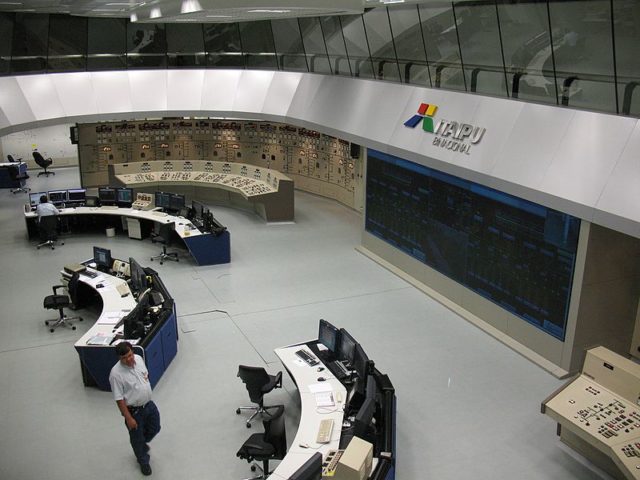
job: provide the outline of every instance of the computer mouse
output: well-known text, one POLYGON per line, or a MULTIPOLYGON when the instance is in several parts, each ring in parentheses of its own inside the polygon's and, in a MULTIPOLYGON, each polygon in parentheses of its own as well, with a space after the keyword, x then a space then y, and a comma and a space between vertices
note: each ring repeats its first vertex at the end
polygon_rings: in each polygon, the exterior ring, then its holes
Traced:
POLYGON ((324 377, 318 377, 317 380, 318 382, 322 382, 326 380, 324 377))
POLYGON ((317 370, 319 372, 323 371, 324 369, 324 367, 318 367, 317 370))
POLYGON ((102 288, 105 286, 102 284, 98 284, 97 283, 96 288, 102 288))

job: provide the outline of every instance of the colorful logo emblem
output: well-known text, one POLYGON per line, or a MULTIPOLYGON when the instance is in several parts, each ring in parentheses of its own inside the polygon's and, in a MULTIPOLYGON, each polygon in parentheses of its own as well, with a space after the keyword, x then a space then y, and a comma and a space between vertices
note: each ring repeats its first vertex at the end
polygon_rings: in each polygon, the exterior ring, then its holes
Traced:
POLYGON ((403 125, 410 128, 414 128, 422 121, 423 130, 429 132, 434 133, 434 127, 433 118, 438 108, 436 105, 421 103, 417 111, 417 114, 413 116, 408 120, 403 125))

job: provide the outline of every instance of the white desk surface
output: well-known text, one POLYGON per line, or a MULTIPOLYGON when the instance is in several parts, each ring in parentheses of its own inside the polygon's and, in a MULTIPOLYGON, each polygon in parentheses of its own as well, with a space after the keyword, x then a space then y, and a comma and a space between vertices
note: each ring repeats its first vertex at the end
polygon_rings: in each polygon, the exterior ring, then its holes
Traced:
POLYGON ((309 366, 295 355, 296 351, 303 348, 311 355, 315 357, 309 349, 300 345, 277 348, 275 352, 297 384, 301 400, 301 417, 296 435, 287 454, 274 471, 272 477, 276 479, 282 478, 287 479, 307 460, 316 452, 320 452, 325 458, 328 451, 333 450, 338 450, 344 414, 343 410, 347 395, 346 390, 340 381, 335 378, 322 362, 315 366, 309 366), (326 388, 331 387, 335 402, 335 407, 317 407, 314 393, 310 392, 315 384, 326 388), (332 418, 334 422, 330 443, 320 445, 315 442, 320 421, 327 418, 332 418), (318 376, 327 379, 322 382, 318 382, 318 376), (324 367, 324 371, 318 372, 318 367, 324 367), (307 444, 310 448, 301 447, 300 444, 307 444), (341 397, 339 402, 337 397, 341 397))
MULTIPOLYGON (((145 220, 149 220, 160 223, 166 223, 175 222, 175 232, 182 238, 206 234, 200 231, 187 219, 183 217, 170 215, 163 212, 152 210, 139 210, 131 208, 97 207, 77 207, 75 208, 68 208, 60 209, 60 216, 71 215, 90 215, 95 214, 121 216, 145 220)), ((26 218, 34 218, 38 215, 33 211, 24 213, 26 218)))
MULTIPOLYGON (((116 314, 122 315, 134 308, 136 304, 136 301, 131 293, 123 298, 116 289, 119 284, 127 284, 126 280, 104 273, 99 273, 97 277, 93 278, 81 274, 78 280, 88 285, 98 292, 103 302, 103 309, 95 324, 73 345, 79 347, 87 347, 87 341, 94 336, 100 334, 109 335, 113 333, 114 324, 107 318, 112 317, 116 314), (95 288, 99 284, 103 284, 103 288, 95 288), (108 324, 101 323, 107 321, 111 322, 108 324)), ((93 270, 89 266, 87 270, 93 270)))

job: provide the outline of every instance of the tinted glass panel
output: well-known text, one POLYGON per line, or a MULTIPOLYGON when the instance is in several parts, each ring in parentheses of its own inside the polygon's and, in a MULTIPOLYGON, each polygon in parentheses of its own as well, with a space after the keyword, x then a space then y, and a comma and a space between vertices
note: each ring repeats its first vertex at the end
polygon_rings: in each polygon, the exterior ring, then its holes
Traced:
POLYGON ((554 53, 560 102, 566 105, 608 112, 616 112, 615 87, 613 69, 613 45, 611 31, 611 16, 609 0, 569 1, 565 2, 550 2, 550 11, 554 53))
POLYGON ((28 14, 16 13, 13 35, 11 70, 15 72, 44 72, 46 65, 46 61, 48 37, 49 16, 45 14, 28 14))
POLYGON ((10 59, 12 43, 13 29, 13 23, 14 15, 7 13, 0 13, 0 73, 8 73, 10 66, 10 59))
POLYGON ((86 70, 87 36, 87 18, 63 15, 50 15, 49 40, 48 67, 48 71, 65 71, 86 70))
POLYGON ((640 44, 640 3, 636 0, 621 0, 614 3, 613 16, 614 20, 616 65, 617 69, 619 109, 620 113, 627 115, 640 116, 640 59, 639 48, 640 44))
POLYGON ((400 74, 397 63, 396 54, 392 37, 388 13, 386 8, 377 8, 366 12, 363 16, 366 32, 366 36, 370 50, 376 78, 386 80, 400 82, 400 74))
POLYGON ((431 79, 434 87, 458 90, 465 90, 465 81, 461 65, 455 20, 451 6, 438 7, 428 6, 419 6, 419 12, 431 79))
POLYGON ((205 55, 203 31, 201 24, 184 24, 171 23, 166 25, 168 63, 170 67, 203 67, 205 63, 205 55))
POLYGON ((361 15, 354 16, 344 16, 340 17, 343 32, 346 46, 347 56, 348 54, 352 74, 357 77, 368 78, 375 78, 367 40, 364 29, 363 19, 361 15))
POLYGON ((308 57, 309 71, 321 73, 331 73, 331 69, 328 58, 319 18, 302 18, 298 19, 303 39, 304 49, 308 57))
POLYGON ((284 19, 280 20, 274 20, 271 22, 274 38, 275 47, 278 57, 278 66, 280 70, 299 71, 308 71, 307 62, 297 19, 284 19))
POLYGON ((150 24, 128 23, 127 28, 127 63, 129 68, 161 68, 166 67, 166 53, 167 49, 165 24, 150 24))
POLYGON ((244 68, 244 59, 242 55, 241 43, 238 25, 236 22, 229 24, 212 24, 204 26, 204 36, 205 46, 207 53, 207 65, 215 67, 240 68, 244 68))
POLYGON ((263 69, 277 69, 277 64, 275 56, 275 48, 270 21, 239 22, 240 37, 242 44, 242 49, 245 55, 247 68, 263 69))
POLYGON ((99 18, 88 18, 88 57, 87 62, 89 70, 105 70, 126 68, 126 27, 127 21, 123 19, 99 18))
POLYGON ((424 47, 419 16, 416 6, 412 6, 389 8, 389 13, 392 33, 394 40, 400 71, 403 81, 408 83, 431 86, 431 83, 426 61, 426 53, 424 47))
POLYGON ((337 75, 351 75, 351 67, 348 61, 347 54, 345 47, 345 41, 340 23, 339 17, 335 16, 321 18, 321 25, 331 64, 333 73, 337 75))

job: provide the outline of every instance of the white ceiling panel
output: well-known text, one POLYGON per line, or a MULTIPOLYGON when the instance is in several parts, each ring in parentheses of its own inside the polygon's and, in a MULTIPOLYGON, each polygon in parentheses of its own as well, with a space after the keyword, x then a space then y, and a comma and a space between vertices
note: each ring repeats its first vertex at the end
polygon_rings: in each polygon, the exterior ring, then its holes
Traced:
POLYGON ((87 74, 91 77, 97 99, 98 113, 103 114, 126 112, 133 112, 130 89, 129 78, 126 72, 92 72, 87 74))
POLYGON ((49 75, 54 84, 63 108, 67 116, 76 116, 96 114, 98 110, 96 94, 90 76, 85 73, 68 73, 64 74, 49 75))
POLYGON ((0 77, 0 108, 13 127, 22 124, 27 124, 36 120, 36 116, 32 113, 31 108, 25 97, 25 95, 17 81, 17 77, 0 77))
POLYGON ((199 111, 201 108, 202 95, 205 75, 205 70, 169 70, 167 73, 167 109, 171 111, 176 110, 199 111))
POLYGON ((606 182, 623 150, 626 143, 635 125, 636 120, 618 116, 576 111, 563 138, 558 147, 539 187, 541 191, 573 202, 591 207, 595 206, 604 188, 606 182))
POLYGON ((55 118, 60 118, 65 116, 65 111, 59 98, 51 75, 28 75, 24 76, 16 77, 21 89, 24 93, 24 96, 29 104, 34 115, 37 120, 45 120, 55 118))
POLYGON ((161 112, 167 110, 167 76, 168 72, 165 70, 147 71, 143 70, 139 71, 135 71, 129 70, 128 73, 131 92, 131 99, 133 111, 138 111, 142 112, 149 111, 156 111, 161 112))
POLYGON ((229 112, 233 110, 234 101, 240 79, 243 72, 242 70, 207 70, 205 73, 204 84, 202 96, 202 109, 206 111, 229 112))

